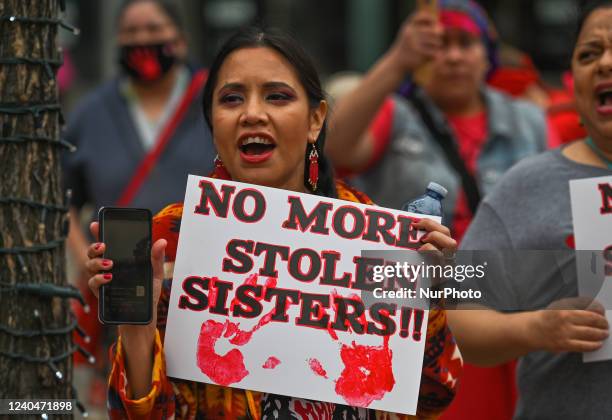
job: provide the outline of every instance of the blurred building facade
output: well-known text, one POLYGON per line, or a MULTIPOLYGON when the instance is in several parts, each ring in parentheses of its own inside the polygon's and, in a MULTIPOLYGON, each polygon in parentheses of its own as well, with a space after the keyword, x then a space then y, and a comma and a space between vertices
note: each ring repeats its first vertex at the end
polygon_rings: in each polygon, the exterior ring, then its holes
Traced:
MULTIPOLYGON (((225 38, 237 28, 243 25, 256 22, 285 29, 298 38, 316 61, 323 77, 344 70, 364 71, 380 56, 391 43, 400 24, 415 6, 415 0, 176 0, 183 9, 191 50, 191 58, 196 63, 206 65, 225 38)), ((481 4, 488 10, 496 23, 502 39, 529 53, 548 82, 557 83, 557 76, 568 67, 574 29, 573 25, 577 0, 482 0, 481 4)), ((69 91, 71 97, 76 97, 116 72, 115 24, 117 7, 122 0, 68 0, 68 20, 81 29, 81 36, 75 37, 70 34, 62 35, 63 44, 70 54, 75 70, 74 82, 69 91)))

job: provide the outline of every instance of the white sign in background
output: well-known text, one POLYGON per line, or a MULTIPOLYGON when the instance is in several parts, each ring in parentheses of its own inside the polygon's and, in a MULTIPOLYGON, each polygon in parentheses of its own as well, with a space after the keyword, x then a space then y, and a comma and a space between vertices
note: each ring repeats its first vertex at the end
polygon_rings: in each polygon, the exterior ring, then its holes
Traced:
MULTIPOLYGON (((602 213, 603 198, 600 184, 612 184, 612 176, 574 180, 570 181, 570 190, 574 231, 575 249, 583 251, 593 251, 599 255, 608 247, 612 245, 612 213, 602 213)), ((592 289, 593 283, 603 276, 602 272, 591 272, 592 259, 588 252, 577 253, 577 263, 579 292, 582 294, 592 289)), ((606 317, 612 325, 612 275, 604 278, 603 285, 594 299, 601 304, 606 308, 606 317)), ((612 360, 612 341, 608 338, 598 351, 583 353, 583 362, 590 362, 612 360)), ((594 269, 601 270, 605 268, 599 263, 594 269)))
MULTIPOLYGON (((204 343, 210 347, 210 330, 200 338, 202 324, 213 320, 220 338, 212 344, 215 353, 208 361, 208 369, 215 369, 215 378, 223 377, 225 369, 234 369, 243 356, 246 376, 228 386, 356 406, 355 398, 346 397, 351 378, 381 380, 366 368, 360 368, 361 372, 347 372, 347 363, 355 362, 364 354, 354 350, 355 346, 373 350, 374 363, 385 362, 385 353, 390 355, 394 384, 391 388, 360 399, 362 404, 374 409, 409 414, 416 412, 426 334, 428 312, 424 312, 420 340, 400 337, 400 308, 393 318, 397 325, 397 332, 388 338, 388 352, 384 347, 385 338, 381 336, 337 331, 335 340, 328 330, 297 326, 295 321, 299 316, 300 305, 290 305, 288 310, 289 322, 268 322, 252 330, 275 305, 262 299, 263 309, 261 316, 251 319, 213 314, 209 310, 195 311, 178 308, 179 299, 183 293, 183 280, 191 276, 215 278, 235 284, 228 300, 228 306, 237 287, 263 266, 264 256, 252 256, 255 264, 250 274, 234 274, 222 271, 222 260, 227 257, 226 245, 235 238, 289 246, 292 252, 298 248, 309 248, 317 251, 332 250, 342 253, 336 269, 336 278, 346 272, 354 274, 353 258, 361 255, 362 250, 399 250, 395 247, 360 239, 350 240, 335 235, 331 225, 331 214, 348 202, 276 189, 192 176, 188 178, 164 344, 168 376, 201 382, 216 383, 198 367, 198 345, 204 343), (262 192, 267 202, 265 215, 258 223, 244 223, 236 219, 230 209, 227 218, 219 218, 211 208, 209 216, 193 212, 201 199, 202 191, 199 184, 202 179, 213 182, 219 193, 223 184, 237 187, 232 197, 241 189, 250 188, 262 192), (307 213, 320 201, 332 203, 333 207, 328 216, 329 235, 285 229, 281 227, 289 214, 288 196, 299 196, 307 213), (251 339, 243 345, 232 330, 236 323, 241 331, 252 332, 251 339), (343 393, 337 393, 336 386, 342 376, 343 393)), ((335 293, 347 297, 353 294, 359 294, 359 290, 321 285, 316 281, 309 283, 299 281, 288 275, 287 262, 278 258, 276 268, 278 272, 277 287, 327 295, 335 293)), ((382 209, 353 202, 349 204, 360 209, 382 209)), ((409 213, 383 209, 394 216, 409 213)), ((259 277, 258 284, 263 286, 268 279, 259 277)), ((415 326, 413 316, 410 322, 410 332, 415 326)), ((334 319, 334 310, 327 309, 327 313, 334 319)), ((248 200, 250 209, 254 208, 254 200, 248 200)), ((358 383, 353 393, 361 392, 358 383)))

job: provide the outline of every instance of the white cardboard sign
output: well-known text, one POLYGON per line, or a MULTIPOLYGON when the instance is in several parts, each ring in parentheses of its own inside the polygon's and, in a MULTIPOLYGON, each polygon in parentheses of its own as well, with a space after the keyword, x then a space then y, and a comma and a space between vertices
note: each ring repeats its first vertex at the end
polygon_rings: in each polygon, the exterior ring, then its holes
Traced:
MULTIPOLYGON (((570 181, 570 188, 575 245, 576 250, 589 251, 595 251, 591 257, 588 253, 577 253, 577 264, 579 288, 580 294, 592 287, 593 283, 603 276, 603 285, 594 299, 605 307, 607 320, 612 322, 612 176, 574 180, 570 181), (593 256, 603 253, 603 264, 593 264, 593 256)), ((590 362, 606 360, 612 360, 612 341, 608 338, 599 350, 582 354, 584 362, 590 362)))
POLYGON ((164 343, 168 376, 227 386, 408 414, 416 412, 427 326, 427 310, 390 310, 384 306, 363 308, 359 295, 364 285, 367 262, 361 256, 362 250, 415 250, 419 234, 409 225, 414 218, 423 216, 372 206, 264 187, 190 175, 188 179, 164 343), (409 325, 410 334, 400 334, 400 325, 409 325))

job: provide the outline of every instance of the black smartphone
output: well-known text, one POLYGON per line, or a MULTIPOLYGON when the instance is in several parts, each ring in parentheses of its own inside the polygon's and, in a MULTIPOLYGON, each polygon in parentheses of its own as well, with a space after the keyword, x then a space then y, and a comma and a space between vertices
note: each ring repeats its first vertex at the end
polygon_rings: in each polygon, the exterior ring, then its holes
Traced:
POLYGON ((111 281, 100 288, 98 311, 99 320, 104 324, 147 324, 151 322, 152 314, 153 296, 151 256, 151 212, 147 209, 108 207, 103 207, 98 211, 100 241, 106 245, 103 258, 113 260, 113 265, 110 271, 113 276, 111 281))

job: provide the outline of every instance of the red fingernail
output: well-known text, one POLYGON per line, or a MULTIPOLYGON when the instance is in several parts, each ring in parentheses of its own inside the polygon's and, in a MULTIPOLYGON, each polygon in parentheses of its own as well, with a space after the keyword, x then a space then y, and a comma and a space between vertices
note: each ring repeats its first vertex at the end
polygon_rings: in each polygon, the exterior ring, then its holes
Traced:
POLYGON ((94 248, 96 251, 100 249, 101 245, 100 243, 99 243, 95 245, 94 248))
POLYGON ((112 274, 108 273, 106 274, 104 274, 103 277, 104 279, 108 280, 112 279, 112 274))
POLYGON ((102 261, 102 265, 106 267, 111 265, 111 261, 106 259, 102 261))

